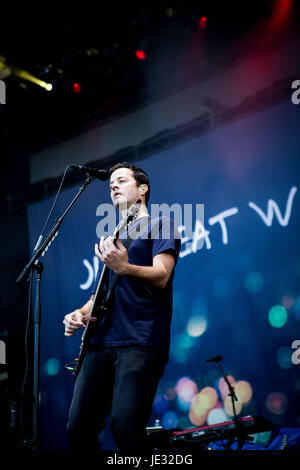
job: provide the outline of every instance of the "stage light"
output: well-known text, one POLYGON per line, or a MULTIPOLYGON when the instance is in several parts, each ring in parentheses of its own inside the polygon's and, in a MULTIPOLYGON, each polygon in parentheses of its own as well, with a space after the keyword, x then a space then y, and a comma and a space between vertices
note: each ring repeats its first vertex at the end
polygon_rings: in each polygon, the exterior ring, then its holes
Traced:
POLYGON ((284 413, 287 407, 287 399, 285 395, 281 393, 277 392, 273 392, 267 397, 266 404, 268 410, 272 413, 278 415, 284 413))
POLYGON ((196 414, 193 409, 192 407, 189 412, 189 419, 195 426, 199 426, 203 425, 206 421, 207 417, 207 412, 206 412, 202 414, 196 414))
POLYGON ((198 21, 198 25, 200 29, 205 29, 207 26, 207 17, 205 16, 203 16, 199 18, 198 21))
POLYGON ((193 397, 191 404, 191 410, 195 416, 202 416, 207 415, 208 411, 215 407, 218 401, 218 397, 216 391, 211 387, 205 387, 198 393, 193 397))
POLYGON ((259 292, 262 288, 263 284, 263 279, 261 274, 257 272, 250 272, 245 278, 244 283, 246 290, 250 292, 255 293, 259 292))
POLYGON ((51 91, 53 88, 52 84, 39 79, 26 71, 17 67, 11 66, 12 73, 22 79, 33 83, 43 88, 47 91, 51 91))
POLYGON ((280 367, 284 369, 288 369, 292 367, 293 367, 292 359, 291 348, 287 346, 282 346, 277 352, 276 356, 277 362, 280 367))
POLYGON ((44 88, 48 91, 51 91, 53 87, 52 84, 44 82, 45 81, 41 81, 39 84, 40 86, 44 88))
POLYGON ((275 306, 271 308, 268 315, 269 323, 275 328, 280 328, 284 326, 287 320, 288 315, 286 310, 283 306, 279 305, 275 305, 275 306))
POLYGON ((187 330, 188 334, 192 337, 198 337, 202 335, 206 330, 207 326, 207 321, 205 317, 201 315, 197 315, 199 316, 194 316, 189 319, 187 326, 187 330))
POLYGON ((182 377, 177 383, 175 387, 176 392, 178 396, 179 397, 188 402, 192 402, 191 401, 194 395, 198 392, 198 388, 196 383, 192 380, 187 377, 182 377))
POLYGON ((210 425, 216 424, 224 422, 228 420, 228 416, 226 414, 223 409, 217 408, 213 408, 215 409, 210 410, 208 414, 207 420, 207 424, 210 425))
POLYGON ((47 374, 52 376, 57 375, 60 369, 60 364, 57 358, 49 358, 45 365, 47 374))
POLYGON ((75 82, 72 87, 73 91, 78 94, 79 93, 82 91, 82 86, 77 82, 75 82))
MULTIPOLYGON (((226 382, 223 377, 221 377, 218 384, 218 387, 220 391, 221 395, 223 399, 228 395, 229 391, 228 386, 226 382)), ((229 375, 227 375, 227 379, 233 387, 236 382, 233 376, 229 375)))
POLYGON ((236 395, 238 399, 241 403, 246 404, 251 400, 253 393, 252 388, 249 382, 245 381, 238 381, 234 386, 236 395))
POLYGON ((146 58, 146 56, 145 51, 140 49, 141 50, 136 50, 135 54, 138 59, 141 60, 145 60, 146 58))
POLYGON ((286 22, 290 17, 292 12, 294 2, 292 1, 294 0, 277 0, 274 2, 272 15, 269 21, 269 27, 274 30, 277 30, 284 26, 286 22))
POLYGON ((163 428, 167 429, 171 429, 177 426, 178 419, 176 414, 172 411, 167 411, 164 415, 161 421, 163 428))
POLYGON ((287 294, 282 297, 282 301, 281 302, 283 307, 287 309, 287 310, 293 307, 295 303, 295 300, 293 296, 287 294))
MULTIPOLYGON (((227 396, 224 400, 224 410, 226 414, 230 416, 234 416, 232 401, 231 397, 227 396)), ((239 401, 235 401, 235 410, 237 415, 241 412, 243 404, 238 400, 239 401)))

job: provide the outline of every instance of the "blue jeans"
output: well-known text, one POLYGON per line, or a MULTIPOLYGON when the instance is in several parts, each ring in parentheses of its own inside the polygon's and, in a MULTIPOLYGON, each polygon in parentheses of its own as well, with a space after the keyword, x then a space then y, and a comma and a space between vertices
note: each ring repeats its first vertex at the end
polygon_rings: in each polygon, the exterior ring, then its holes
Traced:
POLYGON ((79 451, 85 449, 100 450, 100 445, 98 435, 104 427, 106 417, 111 414, 111 429, 116 443, 119 449, 124 450, 132 449, 149 450, 146 435, 146 427, 151 415, 153 401, 158 384, 163 374, 167 359, 167 354, 150 347, 138 346, 126 346, 128 347, 92 348, 87 352, 80 371, 75 383, 74 391, 69 413, 69 418, 67 426, 67 433, 71 449, 79 451))

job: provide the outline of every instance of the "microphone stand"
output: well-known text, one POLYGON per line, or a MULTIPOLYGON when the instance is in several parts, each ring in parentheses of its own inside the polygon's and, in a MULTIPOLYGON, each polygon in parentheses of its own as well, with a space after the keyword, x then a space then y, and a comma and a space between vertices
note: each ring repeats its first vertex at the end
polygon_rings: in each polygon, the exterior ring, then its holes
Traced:
POLYGON ((35 272, 36 288, 36 294, 34 315, 33 319, 34 329, 34 347, 33 358, 34 362, 33 367, 33 423, 32 421, 33 436, 31 441, 24 441, 22 442, 28 444, 33 450, 37 450, 39 445, 38 439, 39 433, 39 393, 40 383, 39 379, 40 355, 40 337, 41 315, 40 289, 43 267, 43 265, 39 259, 40 256, 43 256, 54 239, 57 235, 59 229, 65 217, 87 186, 92 181, 93 176, 89 175, 82 186, 61 217, 57 220, 42 243, 42 237, 40 236, 31 258, 15 282, 20 283, 29 272, 35 272))
MULTIPOLYGON (((238 399, 235 393, 234 387, 232 385, 229 381, 220 363, 221 359, 222 361, 222 356, 217 356, 213 358, 206 361, 207 362, 215 362, 217 366, 220 370, 227 385, 230 393, 227 395, 231 397, 233 412, 235 426, 238 445, 237 446, 237 450, 241 450, 243 445, 245 441, 246 440, 242 438, 241 431, 241 427, 240 423, 237 418, 235 403, 238 399)), ((233 441, 229 440, 229 444, 228 447, 229 449, 232 442, 233 441)))

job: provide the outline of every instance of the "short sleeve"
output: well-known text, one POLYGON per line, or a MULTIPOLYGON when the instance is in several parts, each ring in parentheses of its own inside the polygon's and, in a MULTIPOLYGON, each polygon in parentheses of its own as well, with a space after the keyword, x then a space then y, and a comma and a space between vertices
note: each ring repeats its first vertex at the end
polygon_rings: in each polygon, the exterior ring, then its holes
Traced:
POLYGON ((177 262, 181 246, 181 238, 178 230, 173 220, 167 217, 160 217, 151 227, 151 237, 153 241, 152 250, 152 258, 157 255, 163 252, 171 252, 175 258, 175 262, 177 262))

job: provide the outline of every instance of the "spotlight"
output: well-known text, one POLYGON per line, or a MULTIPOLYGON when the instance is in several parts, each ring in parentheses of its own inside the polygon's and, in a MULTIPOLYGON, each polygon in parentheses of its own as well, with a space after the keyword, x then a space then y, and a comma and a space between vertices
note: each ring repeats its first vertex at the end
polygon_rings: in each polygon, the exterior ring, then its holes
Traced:
POLYGON ((138 59, 141 60, 145 60, 146 58, 146 56, 145 51, 140 49, 141 50, 136 50, 135 54, 138 59))
POLYGON ((75 82, 72 87, 73 91, 78 94, 79 93, 82 91, 82 86, 77 82, 75 82))
POLYGON ((207 17, 205 16, 203 16, 199 18, 198 21, 198 25, 200 29, 205 29, 207 26, 207 17))

